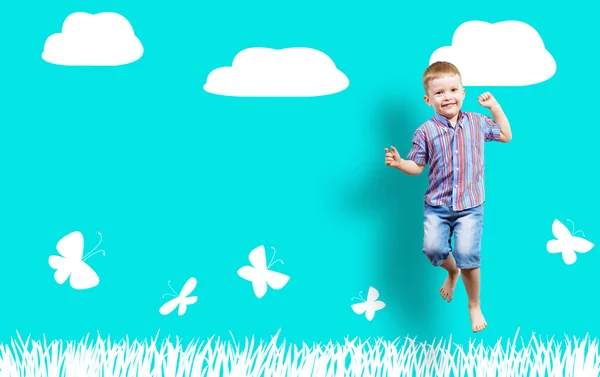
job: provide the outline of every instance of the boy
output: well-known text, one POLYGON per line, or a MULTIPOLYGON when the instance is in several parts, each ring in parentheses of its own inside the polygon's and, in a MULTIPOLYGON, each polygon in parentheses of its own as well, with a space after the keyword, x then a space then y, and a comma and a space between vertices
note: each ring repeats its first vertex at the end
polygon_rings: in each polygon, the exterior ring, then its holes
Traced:
POLYGON ((420 175, 425 165, 429 164, 429 187, 424 196, 424 234, 423 251, 433 266, 441 266, 449 273, 439 292, 443 299, 450 303, 458 279, 461 273, 468 297, 469 314, 473 332, 483 331, 487 324, 480 307, 480 246, 483 225, 484 181, 484 143, 488 141, 510 142, 512 135, 509 123, 501 107, 488 91, 478 97, 479 104, 489 109, 494 119, 474 112, 462 112, 461 107, 466 93, 459 70, 450 62, 435 62, 426 69, 423 76, 426 104, 434 108, 435 114, 413 133, 412 146, 406 159, 402 159, 395 147, 385 148, 385 164, 412 176, 420 175), (454 233, 454 251, 451 247, 451 238, 454 233))

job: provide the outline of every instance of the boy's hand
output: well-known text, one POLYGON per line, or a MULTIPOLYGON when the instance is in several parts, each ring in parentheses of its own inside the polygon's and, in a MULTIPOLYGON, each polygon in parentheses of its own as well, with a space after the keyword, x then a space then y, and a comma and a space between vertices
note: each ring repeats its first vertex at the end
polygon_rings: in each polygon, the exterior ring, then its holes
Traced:
POLYGON ((499 104, 490 92, 485 92, 478 97, 478 101, 480 105, 489 109, 499 104))
POLYGON ((398 152, 394 146, 391 146, 391 152, 388 148, 384 148, 385 153, 386 151, 385 162, 388 167, 389 166, 397 168, 399 167, 402 160, 398 152))

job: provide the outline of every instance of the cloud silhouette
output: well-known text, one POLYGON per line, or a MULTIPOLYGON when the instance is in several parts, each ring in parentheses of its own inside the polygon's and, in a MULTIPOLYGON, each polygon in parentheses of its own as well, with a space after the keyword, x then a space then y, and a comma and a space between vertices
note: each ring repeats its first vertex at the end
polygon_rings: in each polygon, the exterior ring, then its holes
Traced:
POLYGON ((61 33, 52 34, 46 40, 41 59, 53 64, 71 66, 117 66, 131 63, 139 59, 143 54, 143 46, 135 35, 132 27, 126 18, 117 13, 107 12, 92 14, 81 12, 77 12, 69 15, 64 21, 61 33))
POLYGON ((346 75, 338 69, 332 60, 322 52, 311 48, 299 47, 277 49, 258 47, 243 49, 234 58, 231 66, 217 68, 210 72, 203 88, 209 93, 226 96, 261 97, 266 96, 287 97, 291 96, 298 97, 320 96, 333 94, 345 90, 349 85, 349 81, 346 75))
POLYGON ((528 24, 518 21, 502 21, 494 24, 482 21, 469 21, 460 25, 454 33, 451 46, 444 46, 434 51, 430 58, 430 64, 436 61, 448 61, 456 65, 461 72, 464 86, 523 86, 535 84, 545 81, 552 77, 556 71, 556 62, 550 53, 546 50, 543 40, 535 29, 528 24))

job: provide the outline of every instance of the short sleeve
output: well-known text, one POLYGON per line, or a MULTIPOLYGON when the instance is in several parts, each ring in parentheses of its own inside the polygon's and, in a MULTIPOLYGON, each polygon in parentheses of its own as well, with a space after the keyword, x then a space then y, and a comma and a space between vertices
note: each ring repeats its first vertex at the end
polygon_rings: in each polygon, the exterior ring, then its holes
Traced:
POLYGON ((501 136, 500 127, 493 119, 485 115, 479 114, 480 120, 484 130, 485 141, 499 141, 501 136))
POLYGON ((417 165, 426 165, 429 161, 429 152, 427 146, 425 135, 422 129, 418 128, 415 132, 412 139, 412 147, 407 155, 407 159, 414 161, 417 165))

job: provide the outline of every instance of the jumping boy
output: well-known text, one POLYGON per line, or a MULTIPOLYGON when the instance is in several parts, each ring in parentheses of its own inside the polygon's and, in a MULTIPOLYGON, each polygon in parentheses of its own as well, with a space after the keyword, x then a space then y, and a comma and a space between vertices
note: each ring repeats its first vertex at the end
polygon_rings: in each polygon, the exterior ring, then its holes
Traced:
POLYGON ((462 85, 462 77, 457 67, 448 62, 435 62, 426 69, 423 76, 426 104, 434 108, 435 114, 414 132, 411 147, 406 159, 402 159, 395 147, 385 148, 385 164, 394 167, 408 175, 415 176, 421 174, 425 165, 429 164, 429 186, 424 196, 424 234, 423 251, 433 266, 441 266, 449 273, 439 292, 443 299, 450 303, 458 280, 461 273, 468 298, 469 314, 473 332, 483 331, 487 324, 480 307, 480 252, 483 222, 483 210, 485 198, 484 181, 484 142, 491 141, 508 142, 513 138, 508 120, 499 104, 488 91, 478 97, 479 104, 489 109, 493 118, 473 112, 463 112, 461 108, 466 92, 462 85), (454 235, 454 251, 451 246, 451 236, 454 235))

